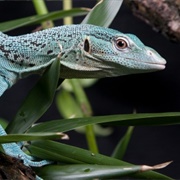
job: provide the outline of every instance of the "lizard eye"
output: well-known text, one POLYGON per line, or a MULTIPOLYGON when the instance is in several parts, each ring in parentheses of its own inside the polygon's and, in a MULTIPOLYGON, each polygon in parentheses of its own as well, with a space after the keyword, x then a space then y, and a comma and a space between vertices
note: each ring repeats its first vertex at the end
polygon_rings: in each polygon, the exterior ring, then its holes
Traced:
POLYGON ((117 39, 116 39, 115 43, 116 47, 118 50, 122 50, 128 47, 128 43, 125 39, 119 38, 117 39))

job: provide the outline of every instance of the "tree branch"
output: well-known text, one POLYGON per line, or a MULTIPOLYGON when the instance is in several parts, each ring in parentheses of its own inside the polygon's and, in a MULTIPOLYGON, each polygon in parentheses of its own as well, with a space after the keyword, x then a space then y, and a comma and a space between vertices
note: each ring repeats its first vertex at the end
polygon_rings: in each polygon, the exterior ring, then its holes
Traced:
POLYGON ((131 9, 134 15, 138 17, 153 27, 153 29, 159 32, 160 32, 171 40, 176 42, 180 42, 180 0, 128 0, 125 2, 127 2, 131 9))

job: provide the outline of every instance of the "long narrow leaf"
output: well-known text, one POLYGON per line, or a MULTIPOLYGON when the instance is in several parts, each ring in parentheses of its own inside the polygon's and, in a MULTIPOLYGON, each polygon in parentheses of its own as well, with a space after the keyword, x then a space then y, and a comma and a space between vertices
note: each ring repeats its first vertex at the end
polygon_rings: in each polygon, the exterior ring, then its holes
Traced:
POLYGON ((59 78, 60 68, 60 63, 58 57, 46 71, 38 82, 30 92, 20 108, 16 115, 14 120, 10 122, 10 123, 7 128, 7 132, 12 133, 21 133, 25 131, 44 114, 51 104, 53 100, 59 78))
POLYGON ((88 14, 82 22, 84 24, 91 24, 106 27, 108 27, 112 22, 119 10, 123 1, 124 0, 101 0, 88 14))
MULTIPOLYGON (((67 158, 65 162, 67 163, 72 163, 72 160, 81 162, 81 163, 86 164, 95 164, 102 165, 117 166, 121 166, 132 167, 132 164, 106 156, 99 154, 95 154, 83 149, 68 145, 63 144, 61 143, 50 141, 37 141, 32 143, 32 145, 28 146, 28 148, 33 155, 40 158, 44 159, 55 160, 56 162, 60 162, 62 163, 64 162, 64 158, 67 158), (67 159, 72 159, 68 162, 67 159)), ((172 179, 164 175, 151 171, 147 172, 139 173, 132 176, 147 179, 172 179)))
POLYGON ((122 159, 125 153, 131 137, 134 127, 130 126, 127 131, 123 137, 119 142, 114 151, 112 155, 112 157, 119 159, 122 159))
POLYGON ((65 134, 61 133, 30 133, 26 134, 12 134, 4 136, 0 136, 0 143, 4 143, 17 142, 24 141, 41 140, 55 140, 66 139, 69 137, 65 134))
POLYGON ((164 163, 159 165, 153 166, 141 165, 143 166, 117 166, 97 165, 92 165, 86 164, 78 165, 80 164, 70 165, 59 165, 61 166, 56 165, 52 165, 43 167, 38 169, 38 174, 41 178, 46 179, 57 180, 61 179, 62 180, 73 180, 71 179, 86 180, 104 178, 116 178, 123 177, 127 175, 129 176, 130 174, 139 172, 144 171, 159 169, 167 166, 170 163, 164 163))
POLYGON ((29 130, 29 132, 63 132, 71 130, 78 127, 90 124, 99 123, 109 123, 112 125, 125 125, 129 126, 148 125, 169 125, 180 124, 180 112, 172 112, 168 113, 155 113, 135 114, 115 115, 101 116, 93 117, 79 118, 71 119, 57 120, 51 121, 36 125, 29 130))
POLYGON ((89 9, 87 8, 74 8, 70 10, 61 11, 57 11, 53 12, 43 15, 37 15, 23 18, 15 20, 8 21, 6 22, 0 23, 0 31, 4 32, 18 28, 24 26, 35 24, 37 24, 43 21, 50 20, 54 20, 66 17, 67 16, 77 16, 86 15, 89 11, 89 9))
POLYGON ((64 118, 68 118, 83 117, 83 115, 81 109, 78 104, 75 98, 72 96, 70 92, 63 90, 65 89, 60 89, 62 90, 58 93, 56 100, 57 107, 59 111, 63 117, 64 118))

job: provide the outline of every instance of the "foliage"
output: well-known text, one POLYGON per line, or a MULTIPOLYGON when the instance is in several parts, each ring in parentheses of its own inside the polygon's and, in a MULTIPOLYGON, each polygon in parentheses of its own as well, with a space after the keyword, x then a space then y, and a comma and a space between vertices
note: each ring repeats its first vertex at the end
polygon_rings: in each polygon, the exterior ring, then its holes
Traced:
MULTIPOLYGON (((71 90, 64 85, 62 90, 57 96, 57 104, 61 112, 65 119, 61 120, 53 120, 33 126, 36 121, 45 113, 53 101, 59 77, 60 66, 58 58, 47 70, 23 102, 13 121, 8 125, 6 129, 8 133, 15 133, 4 137, 0 137, 0 143, 12 142, 35 140, 28 147, 31 154, 39 158, 52 160, 58 163, 58 165, 49 165, 45 167, 36 169, 37 173, 45 179, 73 179, 111 178, 128 177, 151 179, 172 179, 164 175, 150 170, 158 169, 157 166, 147 168, 147 166, 136 166, 120 160, 125 152, 133 131, 133 127, 129 127, 127 132, 117 146, 113 155, 113 157, 108 157, 98 153, 98 148, 96 142, 92 124, 103 123, 111 123, 111 125, 124 125, 128 126, 147 125, 165 125, 180 124, 180 113, 165 113, 143 114, 135 114, 117 115, 92 117, 92 110, 87 97, 83 90, 84 80, 72 80, 67 83, 71 90), (66 132, 86 125, 86 134, 89 145, 90 151, 56 142, 49 140, 64 137, 64 134, 60 134, 57 132, 66 132), (85 111, 82 107, 82 104, 85 105, 85 111), (74 92, 74 96, 70 95, 74 92)), ((76 8, 74 9, 57 11, 41 15, 37 15, 7 22, 0 23, 0 30, 4 32, 27 25, 36 24, 47 20, 49 21, 68 16, 86 15, 89 10, 85 8, 76 8)), ((109 26, 118 12, 122 2, 121 0, 115 1, 104 0, 99 2, 87 15, 82 23, 89 23, 104 26, 109 26)), ((85 84, 92 85, 96 80, 85 81, 85 84)), ((158 168, 166 166, 163 165, 158 168)))

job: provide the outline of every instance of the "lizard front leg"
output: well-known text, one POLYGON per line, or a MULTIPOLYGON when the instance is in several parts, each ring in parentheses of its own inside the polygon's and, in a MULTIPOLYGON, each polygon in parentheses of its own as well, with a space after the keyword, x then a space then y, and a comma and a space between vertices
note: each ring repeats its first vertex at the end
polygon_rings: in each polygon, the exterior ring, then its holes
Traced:
MULTIPOLYGON (((6 154, 10 156, 14 157, 23 161, 24 165, 29 166, 35 167, 39 167, 49 164, 53 163, 51 161, 43 160, 39 161, 35 161, 35 158, 31 156, 26 154, 21 148, 22 143, 21 145, 19 145, 15 143, 3 143, 5 144, 1 144, 3 148, 5 154, 6 154)), ((1 125, 0 126, 0 136, 4 136, 7 135, 5 131, 1 125)), ((42 179, 41 178, 37 176, 36 179, 38 180, 42 179)))

